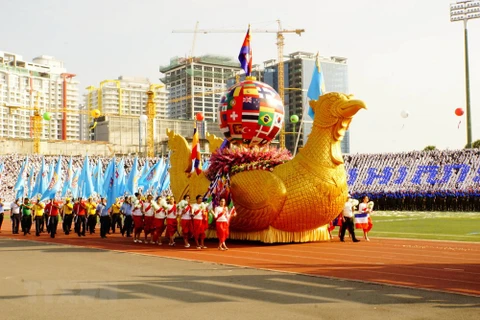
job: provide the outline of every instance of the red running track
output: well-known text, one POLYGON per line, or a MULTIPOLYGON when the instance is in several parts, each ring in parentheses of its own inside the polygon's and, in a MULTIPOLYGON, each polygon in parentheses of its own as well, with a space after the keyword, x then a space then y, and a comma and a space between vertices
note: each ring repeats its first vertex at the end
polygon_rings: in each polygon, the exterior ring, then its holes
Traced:
POLYGON ((176 247, 169 247, 165 242, 163 246, 133 243, 132 238, 126 238, 117 233, 109 235, 107 239, 101 239, 98 233, 84 237, 79 237, 75 234, 65 235, 60 231, 56 238, 52 240, 46 232, 38 237, 34 235, 13 235, 6 220, 0 238, 28 240, 110 250, 163 257, 247 267, 317 276, 328 277, 449 292, 476 296, 480 296, 480 243, 374 238, 369 242, 354 243, 348 240, 344 243, 337 241, 296 244, 283 244, 269 245, 253 242, 227 241, 230 251, 217 251, 217 243, 213 240, 207 242, 208 249, 197 250, 193 245, 188 249, 183 247, 183 240, 177 239, 176 247))

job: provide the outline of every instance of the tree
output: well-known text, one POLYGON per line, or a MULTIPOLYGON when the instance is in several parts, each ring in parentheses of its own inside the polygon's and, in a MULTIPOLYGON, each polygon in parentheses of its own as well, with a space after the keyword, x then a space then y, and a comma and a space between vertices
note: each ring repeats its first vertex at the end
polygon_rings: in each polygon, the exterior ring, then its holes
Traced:
MULTIPOLYGON (((480 139, 475 141, 472 143, 472 148, 480 148, 480 139)), ((466 144, 464 148, 467 149, 467 145, 466 144)))
POLYGON ((438 149, 434 146, 430 145, 428 146, 427 146, 422 150, 425 151, 432 151, 438 149))

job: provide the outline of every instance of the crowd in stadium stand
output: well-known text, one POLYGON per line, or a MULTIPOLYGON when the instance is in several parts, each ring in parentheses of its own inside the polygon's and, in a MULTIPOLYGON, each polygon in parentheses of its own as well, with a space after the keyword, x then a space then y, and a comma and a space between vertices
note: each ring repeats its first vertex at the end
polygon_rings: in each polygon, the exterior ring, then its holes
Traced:
MULTIPOLYGON (((454 150, 415 151, 399 153, 365 154, 351 154, 344 157, 350 194, 355 198, 359 199, 366 195, 375 202, 375 210, 426 211, 480 211, 480 149, 467 149, 465 150, 454 150)), ((0 178, 0 197, 9 202, 14 200, 15 193, 13 189, 17 180, 20 169, 25 158, 24 155, 11 154, 0 156, 0 163, 4 163, 4 169, 0 178)), ((30 155, 28 160, 35 166, 36 172, 40 168, 42 156, 30 155)), ((90 156, 90 161, 93 165, 100 160, 105 168, 111 158, 90 156)), ((80 156, 72 157, 74 166, 81 167, 84 157, 80 156)), ((126 172, 133 164, 134 157, 124 157, 126 172)), ((58 156, 45 156, 45 162, 57 161, 58 156)), ((63 166, 65 170, 70 157, 62 157, 63 166)), ((139 157, 139 166, 143 166, 147 159, 139 157)))
POLYGON ((447 150, 417 151, 398 153, 366 154, 350 155, 344 156, 348 179, 349 190, 354 198, 359 199, 366 195, 375 202, 375 210, 424 211, 480 211, 480 149, 475 149, 451 151, 447 150))

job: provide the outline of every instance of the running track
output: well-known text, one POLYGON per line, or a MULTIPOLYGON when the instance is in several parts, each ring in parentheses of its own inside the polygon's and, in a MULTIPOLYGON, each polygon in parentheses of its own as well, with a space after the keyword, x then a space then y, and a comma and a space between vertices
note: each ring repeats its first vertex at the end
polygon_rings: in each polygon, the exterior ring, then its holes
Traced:
POLYGON ((129 238, 123 238, 119 233, 110 235, 108 239, 100 239, 98 226, 97 234, 78 237, 75 233, 67 236, 60 232, 54 240, 45 233, 37 237, 33 235, 11 235, 9 220, 6 220, 0 238, 39 241, 101 249, 186 260, 199 261, 269 270, 376 283, 471 295, 480 297, 480 243, 374 238, 369 242, 354 243, 348 240, 344 244, 335 239, 330 242, 318 242, 314 243, 269 245, 253 242, 227 241, 230 251, 218 251, 214 240, 205 242, 209 249, 198 250, 193 246, 187 249, 182 246, 183 240, 177 239, 177 247, 161 246, 146 244, 136 244, 129 238))

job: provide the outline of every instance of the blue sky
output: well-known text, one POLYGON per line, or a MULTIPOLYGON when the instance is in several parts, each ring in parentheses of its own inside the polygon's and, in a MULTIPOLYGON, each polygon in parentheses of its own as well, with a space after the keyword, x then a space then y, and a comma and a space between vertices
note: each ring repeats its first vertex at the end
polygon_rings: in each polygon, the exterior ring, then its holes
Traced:
MULTIPOLYGON (((365 101, 369 110, 360 112, 351 123, 351 153, 374 153, 419 150, 428 145, 434 145, 441 149, 460 149, 466 144, 465 117, 458 118, 454 113, 455 108, 465 108, 465 91, 463 29, 462 22, 450 23, 449 18, 449 4, 455 1, 437 0, 385 0, 303 1, 244 1, 240 2, 213 0, 196 1, 126 0, 71 1, 55 0, 3 0, 1 8, 0 28, 2 32, 0 51, 19 53, 28 61, 43 53, 63 60, 68 71, 76 74, 82 88, 123 75, 148 77, 153 83, 160 77, 159 66, 168 64, 170 57, 187 55, 192 48, 193 34, 171 33, 175 29, 194 29, 196 21, 203 29, 246 29, 249 23, 254 28, 277 30, 276 20, 280 19, 285 29, 306 29, 302 37, 292 34, 285 35, 285 54, 300 50, 320 53, 325 56, 336 55, 348 58, 350 90, 356 97, 365 101), (402 110, 408 110, 410 116, 405 119, 400 116, 402 110)), ((469 21, 470 70, 473 141, 480 137, 480 109, 480 19, 469 21)), ((244 34, 229 33, 198 34, 194 51, 196 55, 211 53, 236 56, 243 40, 244 34)), ((277 56, 275 33, 253 34, 254 62, 259 63, 277 56)))

